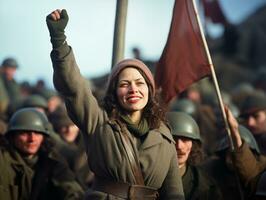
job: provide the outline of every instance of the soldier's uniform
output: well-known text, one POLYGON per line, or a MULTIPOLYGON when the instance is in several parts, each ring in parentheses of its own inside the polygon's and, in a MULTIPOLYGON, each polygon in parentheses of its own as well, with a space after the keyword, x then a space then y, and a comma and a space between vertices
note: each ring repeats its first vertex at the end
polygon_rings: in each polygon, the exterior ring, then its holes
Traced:
POLYGON ((66 199, 83 199, 84 192, 76 181, 74 176, 69 169, 65 161, 55 152, 51 146, 48 146, 49 130, 49 124, 47 119, 44 114, 41 113, 32 108, 20 109, 11 117, 6 135, 5 135, 8 139, 2 137, 0 147, 0 195, 0 199, 7 200, 50 200, 57 199, 55 200, 66 199), (45 138, 37 154, 31 159, 30 159, 22 155, 14 145, 12 141, 13 134, 20 134, 20 131, 34 131, 43 134, 45 138))
MULTIPOLYGON (((190 162, 190 156, 193 150, 193 142, 192 144, 192 149, 184 166, 181 167, 181 171, 184 171, 184 174, 182 176, 182 181, 186 200, 209 200, 214 199, 219 200, 223 199, 221 192, 218 186, 212 178, 208 176, 206 172, 198 166, 190 162)), ((180 138, 186 138, 190 140, 199 143, 201 146, 201 140, 199 128, 196 122, 192 117, 185 113, 181 112, 170 112, 166 114, 172 129, 172 134, 175 140, 177 140, 180 138)), ((199 154, 192 156, 200 156, 199 154)))

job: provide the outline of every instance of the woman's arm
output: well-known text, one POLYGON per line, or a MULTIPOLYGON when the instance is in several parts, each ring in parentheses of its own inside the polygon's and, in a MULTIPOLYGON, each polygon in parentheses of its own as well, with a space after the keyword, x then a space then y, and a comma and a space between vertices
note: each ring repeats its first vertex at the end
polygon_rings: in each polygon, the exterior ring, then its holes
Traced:
POLYGON ((53 79, 55 87, 57 90, 63 97, 65 101, 68 113, 71 118, 78 126, 83 132, 88 133, 94 133, 97 126, 105 121, 106 115, 100 108, 96 99, 93 95, 87 80, 82 76, 78 67, 76 63, 74 55, 71 47, 67 45, 65 41, 66 37, 64 31, 68 21, 68 16, 66 10, 54 10, 51 14, 47 16, 47 25, 50 32, 51 40, 52 45, 53 43, 53 50, 51 53, 51 57, 53 65, 54 72, 53 79))

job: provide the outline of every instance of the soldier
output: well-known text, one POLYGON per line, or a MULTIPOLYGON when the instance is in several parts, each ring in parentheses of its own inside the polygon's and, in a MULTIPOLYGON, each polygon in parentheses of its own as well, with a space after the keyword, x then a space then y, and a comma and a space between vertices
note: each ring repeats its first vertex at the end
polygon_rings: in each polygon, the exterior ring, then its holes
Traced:
POLYGON ((7 200, 17 200, 19 199, 36 200, 69 199, 83 199, 84 192, 76 181, 74 175, 72 174, 64 160, 54 151, 49 137, 50 133, 49 123, 45 115, 33 108, 25 108, 19 110, 13 114, 8 125, 8 129, 5 138, 1 137, 0 152, 0 189, 0 199, 7 200))
MULTIPOLYGON (((230 146, 229 142, 228 137, 224 132, 222 137, 216 148, 216 154, 204 162, 203 167, 209 174, 211 176, 214 178, 221 189, 224 199, 243 199, 245 195, 245 188, 238 176, 239 169, 235 167, 232 158, 230 146)), ((243 126, 239 126, 240 137, 244 140, 246 144, 246 148, 250 148, 254 154, 259 155, 260 153, 258 146, 255 139, 252 134, 247 128, 243 126)))
POLYGON ((229 125, 232 135, 233 143, 234 141, 235 151, 231 153, 232 159, 233 162, 241 179, 242 183, 245 187, 246 194, 248 199, 265 199, 264 194, 265 196, 265 186, 260 185, 263 184, 265 177, 264 173, 266 169, 266 156, 261 154, 255 153, 249 147, 248 149, 247 141, 244 140, 244 138, 241 138, 241 132, 239 132, 239 125, 237 121, 232 114, 227 108, 226 111, 227 116, 229 125))
POLYGON ((259 146, 260 150, 262 154, 266 154, 266 97, 264 93, 259 93, 257 92, 250 95, 244 100, 241 110, 241 114, 240 116, 242 119, 242 123, 251 131, 255 138, 259 146))
POLYGON ((184 199, 182 185, 178 170, 175 146, 169 129, 165 124, 165 113, 159 105, 156 93, 154 80, 152 74, 146 65, 141 61, 134 59, 126 59, 121 61, 114 66, 109 77, 106 93, 102 107, 100 106, 87 83, 86 79, 82 77, 75 61, 72 49, 65 41, 66 37, 64 31, 68 21, 66 10, 56 10, 47 16, 47 23, 50 33, 53 50, 51 55, 54 71, 54 81, 55 87, 65 99, 67 110, 71 118, 80 129, 83 134, 87 149, 90 167, 95 175, 92 191, 88 192, 87 199, 165 199, 169 200, 176 199, 184 199))
POLYGON ((82 135, 79 129, 68 116, 65 107, 58 107, 57 110, 50 114, 49 119, 53 126, 55 131, 59 136, 60 142, 58 142, 58 147, 59 151, 66 159, 70 168, 76 175, 78 181, 84 190, 88 189, 88 187, 91 187, 94 175, 89 168, 88 164, 88 160, 85 149, 84 140, 82 135))
POLYGON ((47 114, 49 117, 49 114, 53 112, 59 107, 63 104, 63 102, 61 98, 58 93, 54 90, 50 89, 43 89, 45 90, 41 91, 40 95, 44 97, 46 99, 48 108, 47 110, 47 114))
POLYGON ((196 103, 191 100, 187 98, 184 98, 180 99, 176 99, 170 106, 169 110, 173 112, 183 112, 188 114, 194 118, 195 119, 197 119, 198 109, 196 103))
MULTIPOLYGON (((8 96, 8 100, 7 117, 9 118, 14 111, 15 111, 17 107, 20 102, 21 98, 20 92, 20 88, 19 84, 15 81, 14 76, 18 67, 18 64, 16 60, 12 58, 8 58, 3 61, 0 73, 0 82, 2 82, 4 86, 5 90, 5 92, 8 96)), ((0 97, 3 93, 1 91, 0 97)))
POLYGON ((220 191, 217 185, 201 168, 197 166, 203 160, 203 156, 202 143, 199 131, 199 127, 195 121, 192 117, 185 113, 179 112, 169 112, 167 115, 172 131, 173 136, 176 142, 176 146, 179 168, 181 173, 184 191, 185 195, 185 199, 190 200, 196 199, 200 200, 217 199, 215 200, 223 199, 220 191))
POLYGON ((48 109, 48 104, 46 99, 40 95, 34 94, 35 95, 31 95, 26 98, 22 101, 22 105, 20 107, 22 108, 33 107, 37 109, 39 111, 46 114, 48 109))

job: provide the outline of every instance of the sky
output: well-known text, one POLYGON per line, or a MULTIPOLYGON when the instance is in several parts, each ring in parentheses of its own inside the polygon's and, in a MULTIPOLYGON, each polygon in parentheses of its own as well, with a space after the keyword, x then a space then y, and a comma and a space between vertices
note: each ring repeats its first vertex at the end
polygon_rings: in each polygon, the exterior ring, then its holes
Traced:
MULTIPOLYGON (((13 57, 18 61, 19 65, 16 75, 16 79, 20 82, 26 80, 33 84, 39 79, 44 79, 48 87, 53 87, 52 80, 52 74, 53 72, 50 57, 51 47, 49 34, 45 20, 46 16, 52 11, 58 8, 67 10, 69 17, 69 22, 65 31, 67 36, 67 41, 73 48, 76 59, 82 74, 88 78, 100 76, 109 72, 111 67, 113 38, 116 4, 116 0, 56 0, 47 0, 43 1, 37 0, 29 0, 25 1, 17 0, 0 0, 0 62, 7 57, 13 57)), ((156 60, 160 57, 167 39, 171 21, 174 0, 128 0, 128 7, 126 27, 125 54, 125 58, 132 57, 132 48, 136 46, 140 48, 143 56, 148 59, 156 60)), ((220 3, 228 20, 235 24, 240 23, 250 14, 261 5, 266 3, 266 0, 221 0, 220 3)), ((210 24, 208 29, 214 38, 222 34, 222 27, 219 25, 210 24)))

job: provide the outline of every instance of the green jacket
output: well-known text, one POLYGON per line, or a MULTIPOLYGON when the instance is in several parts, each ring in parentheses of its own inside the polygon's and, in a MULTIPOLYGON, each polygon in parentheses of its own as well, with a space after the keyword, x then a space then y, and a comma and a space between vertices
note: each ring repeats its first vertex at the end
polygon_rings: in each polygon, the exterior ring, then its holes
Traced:
POLYGON ((220 190, 218 186, 203 170, 198 167, 190 165, 188 165, 185 173, 182 177, 183 186, 186 200, 222 200, 223 198, 220 190))
POLYGON ((10 115, 16 110, 21 100, 21 98, 20 85, 14 80, 7 80, 5 76, 2 74, 0 74, 0 76, 4 85, 6 92, 8 96, 8 103, 7 114, 10 115))
POLYGON ((8 107, 9 101, 9 97, 5 86, 4 81, 1 75, 0 78, 0 116, 4 116, 6 113, 8 107))
MULTIPOLYGON (((100 108, 96 99, 93 95, 91 90, 85 78, 82 77, 77 65, 71 48, 66 44, 57 49, 52 51, 51 55, 54 71, 54 84, 56 88, 65 99, 66 105, 71 118, 80 129, 84 135, 84 139, 87 147, 90 168, 98 178, 114 181, 119 181, 134 184, 136 183, 126 152, 120 137, 123 128, 115 121, 111 121, 104 110, 100 108)), ((126 129, 129 136, 135 152, 140 162, 144 178, 145 185, 160 190, 160 199, 183 199, 183 192, 181 179, 178 172, 177 159, 174 141, 171 135, 169 128, 162 124, 160 128, 155 130, 150 130, 144 142, 138 148, 136 144, 137 138, 126 129)), ((93 191, 88 194, 88 199, 121 199, 108 194, 97 191, 93 191)))
POLYGON ((39 158, 36 165, 32 168, 28 166, 24 160, 16 150, 6 143, 7 144, 0 144, 0 199, 7 200, 57 200, 64 199, 75 200, 84 198, 84 193, 80 186, 76 183, 74 175, 70 171, 66 163, 62 161, 56 154, 52 152, 48 154, 40 153, 39 158))

